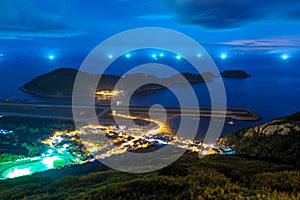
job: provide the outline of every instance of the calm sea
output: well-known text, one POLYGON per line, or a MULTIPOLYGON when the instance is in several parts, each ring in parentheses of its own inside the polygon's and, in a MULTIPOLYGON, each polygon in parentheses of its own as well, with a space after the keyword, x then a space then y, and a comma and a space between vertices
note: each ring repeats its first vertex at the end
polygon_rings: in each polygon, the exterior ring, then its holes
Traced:
MULTIPOLYGON (((300 58, 295 56, 283 61, 278 56, 270 55, 236 55, 223 60, 216 58, 214 59, 220 71, 230 69, 239 69, 247 71, 252 77, 245 79, 239 79, 223 78, 227 95, 227 107, 234 108, 243 108, 250 109, 259 114, 263 119, 259 122, 237 122, 232 126, 226 125, 223 134, 245 127, 253 126, 276 118, 300 111, 300 58)), ((46 59, 35 59, 28 55, 24 55, 6 55, 0 58, 0 99, 12 98, 23 99, 28 99, 35 102, 61 102, 65 100, 37 98, 19 91, 20 86, 37 76, 58 68, 65 67, 79 68, 84 56, 80 55, 75 55, 69 56, 63 59, 50 60, 46 59)), ((170 90, 161 90, 148 92, 140 95, 136 95, 132 101, 135 105, 147 105, 160 104, 168 106, 177 106, 178 102, 170 90)), ((210 106, 210 101, 205 84, 195 84, 193 87, 198 97, 200 106, 205 107, 210 106)), ((184 93, 187 87, 183 85, 177 85, 172 88, 177 92, 184 93)), ((180 65, 178 64, 177 68, 184 72, 190 72, 186 68, 184 64, 180 65)), ((207 84, 215 84, 223 79, 219 78, 213 82, 207 84)), ((203 128, 207 123, 204 118, 202 126, 203 128)), ((174 128, 178 124, 175 119, 174 128)))

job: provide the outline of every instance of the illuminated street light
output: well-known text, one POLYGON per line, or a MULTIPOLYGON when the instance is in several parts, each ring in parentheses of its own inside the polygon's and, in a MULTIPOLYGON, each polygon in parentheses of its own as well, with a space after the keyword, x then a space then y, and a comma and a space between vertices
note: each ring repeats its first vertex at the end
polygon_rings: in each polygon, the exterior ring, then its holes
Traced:
POLYGON ((178 55, 177 54, 176 59, 180 60, 182 58, 180 57, 182 56, 178 55))
POLYGON ((130 58, 132 56, 129 54, 130 53, 126 54, 126 58, 130 58))

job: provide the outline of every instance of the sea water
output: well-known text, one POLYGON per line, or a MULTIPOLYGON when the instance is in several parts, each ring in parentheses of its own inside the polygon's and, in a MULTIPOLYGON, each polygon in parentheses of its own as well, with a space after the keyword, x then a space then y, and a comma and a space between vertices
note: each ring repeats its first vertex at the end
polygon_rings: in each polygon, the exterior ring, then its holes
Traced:
MULTIPOLYGON (((263 118, 260 122, 237 122, 232 126, 226 124, 223 134, 245 127, 257 125, 270 120, 300 111, 300 58, 295 56, 291 57, 286 60, 282 60, 278 55, 234 55, 224 60, 216 57, 214 60, 220 71, 236 69, 240 70, 244 70, 252 77, 243 79, 237 78, 216 78, 212 83, 204 83, 194 84, 193 88, 198 98, 200 107, 210 107, 210 98, 206 84, 216 84, 223 80, 226 89, 227 103, 227 108, 238 108, 251 109, 263 118)), ((1 57, 0 62, 0 99, 14 98, 21 99, 27 99, 33 102, 50 102, 63 103, 64 100, 34 97, 19 90, 22 85, 39 75, 46 73, 58 68, 65 67, 79 68, 81 63, 84 59, 84 55, 70 55, 62 59, 53 60, 43 59, 33 59, 31 55, 13 55, 1 57)), ((165 106, 178 106, 179 104, 174 94, 170 90, 166 89, 134 95, 130 102, 136 105, 146 105, 161 104, 165 106)), ((184 62, 180 63, 174 61, 166 60, 180 72, 195 72, 189 69, 184 62)), ((113 69, 109 71, 110 74, 128 70, 125 61, 121 60, 113 64, 119 66, 123 66, 122 70, 113 69)), ((171 88, 178 93, 185 93, 187 85, 175 85, 171 88)), ((134 66, 149 61, 144 59, 135 61, 134 66)), ((176 118, 172 123, 175 128, 179 124, 176 118)), ((203 118, 201 127, 205 127, 206 122, 203 118)))

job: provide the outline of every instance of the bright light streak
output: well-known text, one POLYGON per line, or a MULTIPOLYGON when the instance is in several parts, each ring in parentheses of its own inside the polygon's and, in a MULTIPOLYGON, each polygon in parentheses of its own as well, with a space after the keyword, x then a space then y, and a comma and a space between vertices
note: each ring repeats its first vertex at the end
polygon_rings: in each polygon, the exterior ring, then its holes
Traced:
POLYGON ((49 55, 48 57, 51 61, 52 59, 53 61, 54 57, 53 55, 49 55))
POLYGON ((49 169, 55 168, 54 167, 54 161, 59 159, 58 158, 57 156, 52 156, 54 157, 47 157, 42 160, 42 163, 49 169))
POLYGON ((226 59, 227 57, 227 55, 223 53, 222 52, 221 57, 222 59, 226 59))
POLYGON ((289 58, 289 55, 285 54, 284 54, 280 57, 284 60, 285 60, 289 58))
POLYGON ((11 178, 20 177, 18 176, 23 176, 31 174, 30 169, 28 168, 23 169, 19 169, 15 168, 14 170, 6 175, 6 177, 11 178))
POLYGON ((178 55, 177 54, 176 59, 180 60, 182 58, 180 57, 182 56, 178 55))
POLYGON ((126 58, 130 58, 132 56, 129 54, 130 53, 126 54, 126 58))

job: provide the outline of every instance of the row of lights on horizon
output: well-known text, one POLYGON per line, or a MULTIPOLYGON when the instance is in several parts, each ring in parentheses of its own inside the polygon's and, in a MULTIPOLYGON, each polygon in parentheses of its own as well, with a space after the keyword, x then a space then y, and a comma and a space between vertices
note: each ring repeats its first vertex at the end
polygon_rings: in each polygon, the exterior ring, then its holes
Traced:
MULTIPOLYGON (((160 58, 164 57, 164 54, 162 53, 158 54, 160 55, 154 54, 153 53, 151 57, 156 60, 158 60, 159 57, 162 57, 160 58)), ((221 53, 219 57, 223 60, 227 59, 228 57, 229 56, 225 53, 221 53)), ((286 60, 290 57, 289 56, 288 54, 283 54, 279 57, 281 57, 281 59, 286 60)), ((124 56, 127 58, 131 58, 133 56, 129 53, 128 53, 124 56)), ((181 55, 177 55, 174 57, 178 60, 179 60, 183 57, 181 55)), ((109 54, 108 57, 109 59, 113 59, 113 55, 111 54, 109 54)), ((201 54, 197 54, 197 57, 200 58, 203 56, 201 54)))
MULTIPOLYGON (((152 54, 151 57, 156 60, 158 60, 159 56, 161 58, 165 56, 165 54, 161 53, 159 54, 152 54)), ((177 55, 174 57, 178 60, 179 60, 183 57, 181 55, 177 55)), ((126 54, 125 55, 126 58, 130 58, 133 56, 129 53, 128 53, 126 54)), ((111 54, 109 54, 108 57, 109 59, 113 59, 113 55, 111 54)), ((197 58, 198 56, 199 58, 203 56, 201 54, 197 54, 197 58)))
MULTIPOLYGON (((165 54, 161 53, 159 54, 152 54, 151 57, 156 60, 158 60, 158 58, 161 58, 165 56, 165 54)), ((289 59, 290 56, 287 54, 284 54, 280 55, 280 57, 282 60, 286 60, 289 59)), ((227 59, 228 57, 229 56, 225 53, 221 53, 219 57, 223 60, 227 59)), ((48 54, 48 59, 51 60, 55 60, 56 57, 52 54, 50 54, 49 56, 48 54)), ((178 60, 182 59, 182 56, 181 55, 177 55, 174 57, 178 60)), ((133 56, 129 53, 128 53, 126 54, 125 55, 126 58, 130 58, 133 56)), ((115 57, 111 54, 109 54, 108 57, 109 59, 113 59, 115 57)), ((197 57, 200 58, 203 56, 201 54, 197 54, 197 57)), ((4 57, 4 54, 2 53, 0 53, 0 57, 4 57)))

